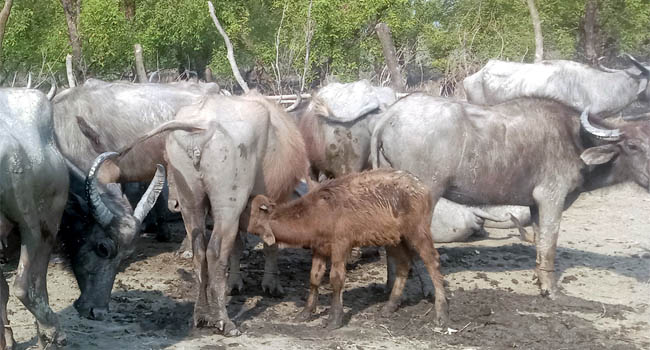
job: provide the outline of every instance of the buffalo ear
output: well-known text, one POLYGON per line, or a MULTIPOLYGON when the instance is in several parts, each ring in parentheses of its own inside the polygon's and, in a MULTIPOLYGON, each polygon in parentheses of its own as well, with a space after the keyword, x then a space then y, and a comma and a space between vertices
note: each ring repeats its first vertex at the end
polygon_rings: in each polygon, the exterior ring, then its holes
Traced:
POLYGON ((619 147, 615 144, 608 144, 600 146, 594 147, 589 148, 582 152, 580 156, 584 163, 588 165, 596 165, 603 164, 608 162, 618 155, 620 151, 619 147))
POLYGON ((95 152, 100 154, 108 151, 105 145, 101 142, 101 138, 98 132, 81 116, 77 116, 76 119, 79 127, 82 133, 90 142, 95 152))

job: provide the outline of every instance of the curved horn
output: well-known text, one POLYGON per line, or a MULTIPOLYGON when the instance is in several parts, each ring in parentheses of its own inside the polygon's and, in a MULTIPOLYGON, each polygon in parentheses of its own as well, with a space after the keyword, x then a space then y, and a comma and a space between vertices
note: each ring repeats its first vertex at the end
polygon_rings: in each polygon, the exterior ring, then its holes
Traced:
POLYGON ((625 53, 627 54, 623 54, 640 70, 642 75, 646 77, 650 77, 650 72, 644 65, 637 61, 634 57, 629 54, 625 53))
POLYGON ((32 84, 32 75, 30 71, 28 74, 28 79, 26 87, 28 89, 30 89, 32 84))
POLYGON ((133 216, 141 223, 153 207, 158 197, 163 189, 164 184, 165 180, 165 168, 160 164, 156 164, 157 169, 153 179, 150 184, 146 191, 135 208, 133 216))
POLYGON ((56 93, 57 88, 55 79, 52 79, 51 83, 51 87, 47 95, 47 99, 51 101, 54 97, 56 93))
POLYGON ((610 73, 615 73, 623 71, 624 70, 619 70, 606 67, 602 65, 602 60, 605 59, 605 56, 602 56, 598 58, 597 63, 598 68, 602 71, 610 73))
POLYGON ((112 212, 103 202, 97 188, 97 175, 100 168, 104 161, 118 156, 118 153, 112 152, 106 152, 101 154, 96 158, 91 167, 86 178, 85 185, 87 200, 90 206, 91 211, 94 217, 101 226, 105 227, 113 220, 114 216, 112 212))
POLYGON ((589 133, 602 140, 609 141, 617 141, 621 138, 622 134, 619 129, 615 129, 611 130, 603 129, 593 126, 589 121, 589 112, 590 106, 588 106, 582 113, 580 117, 581 124, 584 129, 589 133))
POLYGON ((291 112, 295 110, 300 104, 302 101, 302 94, 300 91, 297 95, 297 97, 293 104, 285 109, 286 112, 291 112))

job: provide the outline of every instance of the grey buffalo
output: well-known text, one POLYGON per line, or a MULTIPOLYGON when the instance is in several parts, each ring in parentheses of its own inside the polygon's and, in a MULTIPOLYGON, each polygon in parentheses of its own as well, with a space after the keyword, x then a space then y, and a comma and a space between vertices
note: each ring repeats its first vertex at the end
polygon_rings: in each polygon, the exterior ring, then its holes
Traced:
POLYGON ((650 89, 647 82, 650 77, 649 67, 644 66, 628 54, 629 61, 635 66, 625 70, 598 70, 580 63, 563 60, 550 60, 532 64, 491 60, 480 70, 464 79, 463 84, 467 99, 471 103, 482 105, 493 105, 517 98, 528 97, 549 98, 581 111, 590 105, 592 114, 603 117, 614 114, 634 102, 650 100, 650 89))
MULTIPOLYGON (((241 249, 241 239, 237 233, 239 228, 246 230, 248 223, 247 215, 242 216, 251 195, 265 194, 279 202, 287 200, 300 180, 307 177, 308 165, 304 142, 297 127, 289 115, 277 106, 259 95, 252 94, 242 97, 206 96, 201 103, 181 109, 175 120, 164 124, 146 134, 136 142, 141 142, 164 132, 171 126, 190 125, 200 132, 174 131, 168 135, 165 147, 168 159, 170 194, 177 197, 187 232, 192 243, 194 268, 198 283, 198 295, 194 309, 194 326, 215 326, 228 335, 240 334, 226 313, 226 278, 229 258, 232 251, 241 249), (213 218, 214 226, 211 234, 205 233, 205 222, 207 209, 213 218)), ((267 263, 264 279, 270 288, 277 289, 277 270, 271 270, 267 263)), ((231 264, 230 278, 241 280, 237 264, 231 264)), ((121 152, 128 152, 128 147, 121 152)))
MULTIPOLYGON (((68 175, 64 160, 54 141, 52 117, 52 107, 46 96, 37 90, 15 89, 0 89, 0 238, 5 239, 14 226, 20 232, 21 242, 21 253, 14 285, 14 293, 30 312, 35 316, 39 340, 43 345, 52 342, 58 345, 65 344, 65 335, 60 329, 57 317, 48 304, 46 279, 49 257, 56 239, 59 226, 68 195, 68 175)), ((0 315, 4 328, 0 335, 0 349, 13 348, 14 343, 12 329, 8 326, 7 307, 9 292, 7 283, 3 275, 0 279, 0 315)))
POLYGON ((123 147, 143 133, 172 118, 181 107, 195 103, 206 93, 216 93, 216 84, 195 84, 183 83, 162 85, 150 84, 109 83, 97 80, 89 80, 84 85, 63 91, 54 98, 54 132, 59 149, 68 162, 72 183, 72 189, 62 236, 73 262, 72 266, 81 290, 81 297, 74 303, 77 310, 84 316, 100 319, 106 316, 112 286, 118 266, 133 248, 133 241, 148 210, 134 212, 131 205, 114 182, 152 181, 152 190, 140 199, 139 208, 157 198, 164 174, 155 176, 159 164, 164 164, 164 138, 155 138, 139 145, 135 150, 119 160, 112 156, 98 159, 104 151, 123 147), (101 206, 94 205, 87 194, 100 193, 101 206), (114 218, 99 220, 101 208, 105 208, 114 218), (86 189, 86 176, 90 171, 98 181, 89 181, 90 193, 86 189))
MULTIPOLYGON (((299 114, 299 128, 306 142, 308 156, 311 164, 312 174, 314 178, 324 175, 328 177, 336 177, 370 168, 369 161, 371 136, 377 122, 386 108, 396 101, 396 94, 392 89, 385 87, 381 88, 372 86, 366 79, 358 82, 343 84, 330 84, 320 90, 305 109, 299 114)), ((465 206, 443 199, 436 206, 431 226, 435 242, 448 242, 465 241, 473 234, 481 230, 485 220, 502 220, 506 211, 511 212, 521 221, 527 222, 529 215, 526 208, 508 208, 496 207, 478 208, 465 206)), ((490 221, 487 226, 496 227, 512 227, 507 223, 490 221)))
POLYGON ((373 139, 372 158, 373 166, 387 166, 409 171, 418 176, 431 186, 435 201, 442 197, 464 204, 475 205, 488 204, 529 206, 533 215, 534 240, 537 249, 536 274, 539 279, 542 295, 556 296, 555 261, 557 239, 562 211, 582 192, 632 180, 645 189, 649 188, 650 122, 628 122, 618 129, 601 120, 594 118, 595 124, 590 123, 587 110, 582 113, 554 101, 528 98, 515 100, 491 107, 485 107, 418 94, 414 94, 400 100, 390 107, 378 125, 373 139), (427 161, 424 154, 435 155, 436 162, 427 161))

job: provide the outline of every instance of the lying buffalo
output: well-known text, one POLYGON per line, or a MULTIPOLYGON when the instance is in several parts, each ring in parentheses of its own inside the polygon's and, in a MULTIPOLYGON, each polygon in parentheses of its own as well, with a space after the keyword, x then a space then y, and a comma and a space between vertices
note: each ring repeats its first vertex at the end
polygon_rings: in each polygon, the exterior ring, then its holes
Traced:
MULTIPOLYGON (((227 335, 240 334, 226 312, 226 287, 228 263, 232 250, 241 250, 241 240, 237 233, 239 228, 246 230, 248 224, 247 215, 243 215, 250 197, 257 194, 266 194, 275 201, 286 201, 300 180, 307 177, 308 165, 304 142, 296 125, 289 115, 277 105, 256 94, 251 94, 242 97, 206 96, 201 103, 181 109, 174 120, 161 125, 136 141, 136 145, 172 128, 183 128, 187 131, 174 131, 167 136, 165 147, 168 160, 170 191, 178 200, 188 236, 192 242, 194 269, 199 288, 194 310, 194 325, 218 327, 227 335), (214 226, 211 234, 205 233, 205 221, 208 210, 214 220, 214 226)), ((280 285, 270 285, 277 280, 277 270, 271 270, 267 263, 265 270, 264 283, 277 290, 280 285)), ((238 265, 231 265, 230 277, 240 281, 238 265)), ((129 146, 122 153, 128 152, 129 146)))
POLYGON ((649 189, 650 147, 650 122, 628 122, 618 129, 601 120, 594 118, 595 125, 590 123, 587 109, 582 113, 551 100, 533 99, 518 99, 491 107, 485 107, 419 94, 414 94, 400 100, 389 108, 375 130, 371 149, 373 166, 392 167, 409 171, 423 179, 432 189, 436 201, 442 197, 469 205, 493 204, 529 206, 533 215, 534 240, 537 248, 536 273, 539 279, 542 295, 556 296, 555 259, 561 212, 583 192, 631 180, 645 189, 649 189), (422 155, 435 155, 436 161, 422 161, 422 155))
MULTIPOLYGON (((397 95, 393 90, 387 87, 380 88, 372 86, 366 79, 358 82, 343 84, 336 83, 327 85, 318 92, 299 116, 299 128, 306 142, 307 150, 314 178, 321 176, 336 177, 370 168, 369 160, 371 136, 377 122, 386 108, 395 102, 397 95)), ((481 231, 485 220, 503 220, 505 213, 512 213, 523 223, 529 222, 528 208, 504 207, 490 207, 480 208, 464 206, 442 198, 436 207, 431 224, 435 242, 454 242, 467 240, 472 234, 481 231)), ((486 227, 512 227, 512 223, 488 221, 486 227)))
MULTIPOLYGON (((60 329, 58 318, 49 306, 46 284, 47 269, 51 251, 56 240, 59 226, 68 195, 68 176, 63 157, 55 145, 53 132, 52 107, 46 96, 37 90, 15 89, 0 89, 0 239, 5 240, 14 226, 20 232, 21 242, 21 251, 14 286, 14 294, 35 317, 39 341, 42 345, 52 343, 62 346, 65 342, 65 335, 60 329)), ((7 310, 9 290, 4 274, 0 273, 0 316, 4 329, 0 334, 0 349, 12 349, 14 345, 12 329, 9 325, 7 310)))

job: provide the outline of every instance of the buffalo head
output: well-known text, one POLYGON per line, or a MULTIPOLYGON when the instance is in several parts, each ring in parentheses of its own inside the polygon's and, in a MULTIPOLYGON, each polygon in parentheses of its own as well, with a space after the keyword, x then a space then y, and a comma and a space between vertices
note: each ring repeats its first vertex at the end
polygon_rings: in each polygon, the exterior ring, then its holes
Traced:
MULTIPOLYGON (((102 163, 109 159, 117 157, 118 153, 106 152, 96 158, 83 182, 85 198, 72 192, 66 213, 68 225, 65 218, 62 227, 66 232, 61 236, 66 250, 71 258, 71 264, 81 292, 80 297, 74 302, 74 306, 81 315, 89 318, 101 320, 106 316, 112 288, 120 263, 133 252, 136 238, 140 230, 140 225, 153 206, 163 187, 165 176, 164 166, 159 165, 153 179, 134 211, 117 184, 98 185, 97 175, 102 163)), ((79 182, 83 174, 69 163, 73 181, 79 182)))
MULTIPOLYGON (((589 122, 588 107, 580 116, 582 129, 591 137, 599 140, 600 145, 588 148, 581 154, 581 158, 587 165, 600 166, 600 170, 597 170, 598 182, 611 183, 617 183, 631 180, 650 192, 650 121, 627 122, 619 128, 595 126, 589 122)), ((601 119, 600 124, 607 125, 601 119)))

